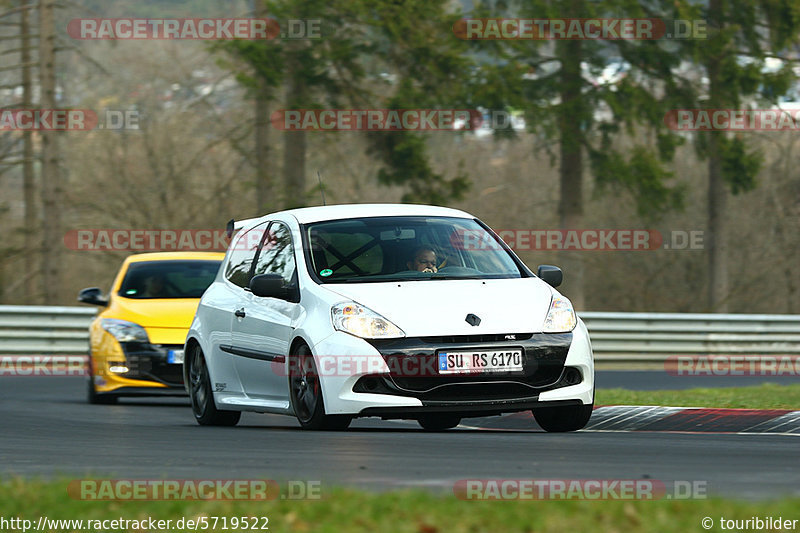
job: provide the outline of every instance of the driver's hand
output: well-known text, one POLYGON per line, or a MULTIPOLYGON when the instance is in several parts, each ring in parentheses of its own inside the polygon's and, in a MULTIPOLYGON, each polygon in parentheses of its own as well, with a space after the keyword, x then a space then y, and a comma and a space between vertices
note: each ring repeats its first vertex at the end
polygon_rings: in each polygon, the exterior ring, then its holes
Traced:
POLYGON ((438 271, 438 270, 435 266, 433 267, 426 267, 426 268, 422 270, 422 272, 433 273, 439 272, 438 271))

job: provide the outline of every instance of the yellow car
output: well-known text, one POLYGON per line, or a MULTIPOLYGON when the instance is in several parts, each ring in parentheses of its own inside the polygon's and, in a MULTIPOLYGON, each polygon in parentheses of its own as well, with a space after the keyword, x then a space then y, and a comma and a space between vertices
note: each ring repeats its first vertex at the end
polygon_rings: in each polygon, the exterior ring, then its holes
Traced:
POLYGON ((88 401, 95 404, 115 403, 119 396, 184 395, 182 372, 184 342, 201 296, 215 278, 225 253, 205 252, 161 252, 132 255, 124 261, 106 298, 98 287, 80 290, 78 301, 103 307, 90 325, 88 401))

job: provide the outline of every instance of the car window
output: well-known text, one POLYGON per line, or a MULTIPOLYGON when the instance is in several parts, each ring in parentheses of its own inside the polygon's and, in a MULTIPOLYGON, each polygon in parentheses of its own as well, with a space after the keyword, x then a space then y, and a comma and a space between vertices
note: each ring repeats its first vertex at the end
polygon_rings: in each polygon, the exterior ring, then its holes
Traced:
POLYGON ((264 222, 237 236, 233 245, 226 268, 225 275, 227 279, 236 285, 244 288, 248 286, 250 279, 251 270, 256 253, 267 226, 268 222, 264 222))
POLYGON ((407 280, 466 279, 479 279, 520 277, 524 275, 517 263, 492 234, 475 220, 445 217, 417 217, 376 217, 319 222, 302 227, 309 244, 307 261, 317 278, 327 283, 407 280), (424 260, 427 270, 416 268, 424 260))
POLYGON ((275 222, 269 228, 268 236, 264 242, 257 259, 254 275, 267 274, 280 274, 287 285, 291 285, 294 281, 296 265, 290 231, 283 223, 275 222))
POLYGON ((131 263, 126 272, 118 292, 119 296, 134 299, 159 299, 200 298, 204 292, 216 277, 221 261, 207 260, 163 260, 131 263))
POLYGON ((379 240, 365 229, 363 231, 353 224, 343 223, 338 228, 335 224, 327 227, 326 231, 316 233, 312 245, 312 252, 317 259, 317 272, 329 271, 337 277, 352 275, 377 274, 384 270, 384 250, 379 240))

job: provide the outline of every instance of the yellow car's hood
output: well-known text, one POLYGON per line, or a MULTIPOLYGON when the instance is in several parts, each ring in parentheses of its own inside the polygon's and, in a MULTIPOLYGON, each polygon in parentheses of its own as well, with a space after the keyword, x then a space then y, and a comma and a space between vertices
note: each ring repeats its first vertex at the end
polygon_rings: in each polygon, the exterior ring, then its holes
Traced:
POLYGON ((130 321, 147 328, 177 328, 186 331, 190 326, 199 303, 199 299, 147 299, 137 300, 115 297, 108 311, 102 314, 106 317, 130 321))

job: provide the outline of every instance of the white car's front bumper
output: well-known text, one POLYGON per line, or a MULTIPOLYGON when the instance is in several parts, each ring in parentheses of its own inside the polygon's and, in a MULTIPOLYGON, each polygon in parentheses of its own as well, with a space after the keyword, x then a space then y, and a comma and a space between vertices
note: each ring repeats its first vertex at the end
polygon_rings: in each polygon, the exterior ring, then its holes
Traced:
MULTIPOLYGON (((402 417, 406 407, 409 417, 427 410, 436 411, 489 412, 508 412, 524 410, 550 402, 559 403, 563 402, 589 404, 593 402, 594 390, 594 366, 591 346, 585 325, 580 321, 571 336, 571 342, 562 366, 577 369, 582 377, 581 382, 574 385, 565 385, 560 381, 556 388, 546 386, 539 390, 531 389, 531 393, 517 399, 507 398, 495 401, 472 398, 462 401, 455 397, 452 401, 426 401, 422 395, 416 397, 412 394, 392 394, 384 390, 380 393, 354 392, 353 388, 363 376, 388 375, 391 369, 378 349, 365 340, 338 331, 311 347, 322 380, 322 390, 327 414, 377 415, 402 417)), ((440 346, 428 345, 425 350, 434 351, 438 348, 454 349, 455 345, 440 346)))

